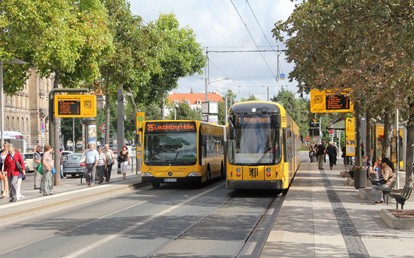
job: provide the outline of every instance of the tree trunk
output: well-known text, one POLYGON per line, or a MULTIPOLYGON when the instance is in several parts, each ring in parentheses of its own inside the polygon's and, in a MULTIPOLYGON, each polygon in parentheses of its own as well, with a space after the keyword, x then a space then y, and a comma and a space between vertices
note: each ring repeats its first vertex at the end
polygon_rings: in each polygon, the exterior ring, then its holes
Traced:
POLYGON ((164 120, 165 118, 165 114, 164 110, 165 104, 164 91, 162 91, 161 94, 161 120, 164 120))
POLYGON ((407 127, 407 136, 406 157, 406 161, 405 165, 406 169, 406 184, 408 184, 410 179, 413 175, 414 157, 414 128, 414 103, 411 103, 409 113, 409 119, 407 127))
POLYGON ((387 157, 391 159, 390 153, 391 154, 390 148, 391 144, 390 134, 391 126, 391 113, 387 113, 387 111, 384 116, 384 130, 382 150, 382 157, 387 157))

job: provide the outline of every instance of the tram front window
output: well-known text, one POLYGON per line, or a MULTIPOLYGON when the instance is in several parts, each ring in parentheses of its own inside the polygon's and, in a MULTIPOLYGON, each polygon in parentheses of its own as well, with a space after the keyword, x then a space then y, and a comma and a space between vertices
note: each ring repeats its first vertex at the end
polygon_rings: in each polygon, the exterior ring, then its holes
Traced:
POLYGON ((234 139, 230 141, 229 150, 229 161, 233 164, 275 164, 280 158, 280 153, 278 131, 275 124, 271 123, 270 115, 246 115, 244 114, 239 116, 235 116, 234 131, 234 139))

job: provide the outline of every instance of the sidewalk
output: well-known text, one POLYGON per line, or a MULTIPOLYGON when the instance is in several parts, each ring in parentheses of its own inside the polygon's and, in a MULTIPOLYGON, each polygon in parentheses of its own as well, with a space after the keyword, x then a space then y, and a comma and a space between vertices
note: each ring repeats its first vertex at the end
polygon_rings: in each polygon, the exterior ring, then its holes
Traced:
MULTIPOLYGON (((345 170, 344 165, 336 165, 333 170, 329 170, 329 164, 325 163, 324 170, 319 170, 316 163, 303 162, 287 194, 282 208, 265 245, 260 257, 266 258, 271 257, 414 257, 414 229, 400 230, 390 229, 380 218, 381 209, 395 209, 395 201, 390 198, 389 204, 373 204, 372 200, 360 198, 359 191, 352 186, 348 186, 346 178, 339 176, 340 172, 345 170)), ((405 203, 404 209, 414 209, 414 196, 405 203)), ((400 187, 404 186, 403 182, 400 187)))
POLYGON ((21 192, 24 198, 10 204, 9 198, 0 199, 0 223, 3 221, 8 221, 12 218, 22 218, 48 211, 56 211, 62 208, 78 205, 84 202, 90 201, 93 199, 100 199, 106 196, 114 196, 119 193, 133 190, 133 186, 142 182, 141 175, 134 172, 128 171, 126 179, 123 179, 122 174, 117 174, 116 168, 112 171, 110 183, 96 184, 92 187, 88 187, 84 179, 81 181, 79 177, 73 177, 69 176, 61 180, 61 185, 53 188, 53 195, 47 196, 43 196, 38 189, 34 189, 34 173, 28 173, 26 180, 22 181, 21 192))

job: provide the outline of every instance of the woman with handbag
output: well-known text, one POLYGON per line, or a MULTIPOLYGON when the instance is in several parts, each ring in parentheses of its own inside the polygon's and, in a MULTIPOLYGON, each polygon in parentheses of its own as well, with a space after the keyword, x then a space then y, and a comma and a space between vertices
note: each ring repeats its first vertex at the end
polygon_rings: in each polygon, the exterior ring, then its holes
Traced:
POLYGON ((42 170, 43 174, 42 179, 42 190, 43 196, 52 195, 53 195, 52 191, 53 187, 53 176, 54 162, 52 158, 52 154, 53 150, 52 146, 51 146, 47 144, 44 148, 44 152, 42 158, 42 170))
POLYGON ((7 142, 5 142, 3 146, 4 147, 0 152, 1 157, 0 162, 1 163, 0 170, 1 168, 0 175, 0 182, 1 180, 3 184, 3 188, 4 188, 2 193, 1 198, 4 198, 9 196, 9 190, 8 181, 7 172, 8 171, 4 170, 4 162, 8 154, 8 149, 9 143, 7 142))
POLYGON ((10 202, 16 202, 17 200, 17 191, 19 176, 25 176, 25 165, 22 157, 19 152, 16 152, 13 145, 9 144, 8 150, 9 152, 5 159, 4 164, 4 170, 7 171, 8 182, 10 187, 10 202))

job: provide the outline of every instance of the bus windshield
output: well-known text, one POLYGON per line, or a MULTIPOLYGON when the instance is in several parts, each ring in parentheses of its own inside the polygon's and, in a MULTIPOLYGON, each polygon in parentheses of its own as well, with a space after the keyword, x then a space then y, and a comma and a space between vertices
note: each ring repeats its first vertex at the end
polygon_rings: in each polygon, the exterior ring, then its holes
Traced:
POLYGON ((166 131, 164 132, 157 132, 145 135, 144 144, 144 163, 148 165, 195 165, 197 161, 196 136, 196 132, 188 132, 166 131))
POLYGON ((229 161, 233 164, 274 164, 280 162, 281 155, 279 133, 276 123, 271 123, 271 114, 233 114, 234 128, 234 139, 229 142, 229 161))

